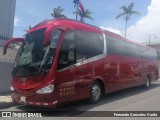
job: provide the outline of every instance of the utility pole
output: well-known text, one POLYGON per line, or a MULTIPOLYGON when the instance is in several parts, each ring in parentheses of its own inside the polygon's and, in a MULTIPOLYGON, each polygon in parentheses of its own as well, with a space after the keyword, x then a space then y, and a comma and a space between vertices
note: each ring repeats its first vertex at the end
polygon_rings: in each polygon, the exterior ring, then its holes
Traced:
POLYGON ((150 34, 149 37, 149 47, 150 45, 150 40, 151 36, 154 36, 156 40, 156 38, 157 38, 155 34, 150 34))

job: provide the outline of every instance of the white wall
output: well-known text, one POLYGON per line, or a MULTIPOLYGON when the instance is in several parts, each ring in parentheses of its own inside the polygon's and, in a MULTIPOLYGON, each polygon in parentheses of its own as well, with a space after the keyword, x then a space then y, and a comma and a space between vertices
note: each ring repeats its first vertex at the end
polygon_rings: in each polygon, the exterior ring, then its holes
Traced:
POLYGON ((11 74, 13 69, 13 63, 5 62, 0 62, 0 96, 4 94, 6 94, 10 93, 10 83, 12 78, 11 74))
MULTIPOLYGON (((0 0, 0 35, 2 35, 8 38, 11 38, 13 35, 14 19, 15 13, 16 0, 0 0)), ((3 40, 5 40, 1 38, 0 41, 0 45, 2 41, 3 40)))

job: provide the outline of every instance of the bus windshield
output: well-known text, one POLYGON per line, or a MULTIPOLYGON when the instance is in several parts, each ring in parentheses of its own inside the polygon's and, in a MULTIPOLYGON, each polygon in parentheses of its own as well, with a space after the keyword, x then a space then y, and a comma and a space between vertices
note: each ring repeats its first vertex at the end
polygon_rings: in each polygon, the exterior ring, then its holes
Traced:
POLYGON ((47 72, 49 71, 52 65, 56 49, 57 42, 61 33, 60 30, 55 30, 52 37, 51 44, 46 46, 44 46, 44 37, 45 29, 41 29, 30 33, 26 35, 25 39, 25 43, 21 46, 17 55, 14 67, 13 74, 17 76, 24 76, 32 74, 37 74, 47 72))

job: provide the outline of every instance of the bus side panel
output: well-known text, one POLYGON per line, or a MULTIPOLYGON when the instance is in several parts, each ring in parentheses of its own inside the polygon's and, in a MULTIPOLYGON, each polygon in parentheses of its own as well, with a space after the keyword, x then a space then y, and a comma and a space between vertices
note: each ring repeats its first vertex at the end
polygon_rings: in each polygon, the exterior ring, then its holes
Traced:
POLYGON ((105 58, 104 67, 104 78, 106 82, 106 86, 107 92, 111 92, 122 89, 127 88, 133 86, 137 85, 136 84, 136 81, 134 81, 134 76, 133 72, 132 63, 135 61, 125 56, 113 55, 108 55, 106 59, 105 58))

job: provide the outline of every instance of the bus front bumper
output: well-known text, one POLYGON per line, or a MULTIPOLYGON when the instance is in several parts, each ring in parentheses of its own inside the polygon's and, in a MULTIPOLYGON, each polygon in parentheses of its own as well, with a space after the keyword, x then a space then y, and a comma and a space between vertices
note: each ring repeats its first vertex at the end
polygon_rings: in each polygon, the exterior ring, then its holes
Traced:
POLYGON ((11 97, 13 102, 17 102, 17 103, 29 105, 34 106, 50 107, 55 107, 58 102, 58 101, 53 98, 53 94, 34 94, 30 95, 17 93, 11 93, 11 97))

